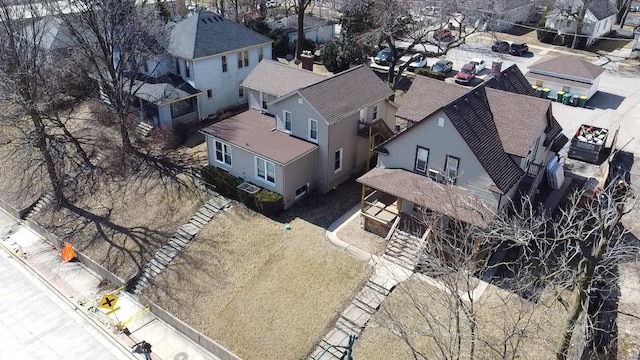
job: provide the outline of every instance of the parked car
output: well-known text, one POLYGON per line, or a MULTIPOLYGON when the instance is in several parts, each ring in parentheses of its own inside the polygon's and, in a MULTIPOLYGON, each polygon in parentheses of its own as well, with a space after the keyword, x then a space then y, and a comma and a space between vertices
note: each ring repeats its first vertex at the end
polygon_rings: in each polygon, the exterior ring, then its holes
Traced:
POLYGON ((485 68, 486 64, 484 60, 479 58, 474 58, 468 63, 472 64, 476 65, 475 66, 476 73, 482 72, 485 68))
POLYGON ((405 60, 410 62, 407 68, 408 70, 413 71, 416 69, 420 68, 424 68, 427 64, 427 58, 425 54, 419 53, 415 53, 417 54, 410 55, 409 59, 405 60))
POLYGON ((449 60, 445 59, 441 59, 443 60, 438 60, 432 67, 432 71, 444 74, 446 74, 452 70, 453 66, 453 62, 449 60))
POLYGON ((529 49, 527 44, 523 42, 515 42, 510 45, 509 54, 517 56, 521 56, 529 52, 529 49))
POLYGON ((391 49, 388 47, 386 47, 377 54, 374 58, 374 62, 379 65, 388 65, 390 61, 392 55, 391 53, 391 49))
POLYGON ((492 45, 491 50, 494 52, 504 53, 508 53, 510 49, 510 45, 507 41, 498 40, 492 45))
POLYGON ((476 65, 472 63, 467 63, 462 67, 460 71, 456 74, 455 79, 458 82, 466 83, 474 79, 477 72, 476 67, 476 65))

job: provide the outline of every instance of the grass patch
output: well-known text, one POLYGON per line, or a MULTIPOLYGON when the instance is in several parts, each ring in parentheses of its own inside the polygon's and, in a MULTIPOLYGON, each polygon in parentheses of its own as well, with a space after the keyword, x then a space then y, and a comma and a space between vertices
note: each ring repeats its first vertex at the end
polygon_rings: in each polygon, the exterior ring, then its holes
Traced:
POLYGON ((148 295, 161 306, 246 359, 302 358, 322 335, 367 275, 367 265, 330 245, 324 238, 324 228, 300 218, 291 221, 291 231, 285 230, 283 224, 249 210, 238 204, 228 211, 220 214, 206 227, 158 278, 156 286, 148 290, 148 295))

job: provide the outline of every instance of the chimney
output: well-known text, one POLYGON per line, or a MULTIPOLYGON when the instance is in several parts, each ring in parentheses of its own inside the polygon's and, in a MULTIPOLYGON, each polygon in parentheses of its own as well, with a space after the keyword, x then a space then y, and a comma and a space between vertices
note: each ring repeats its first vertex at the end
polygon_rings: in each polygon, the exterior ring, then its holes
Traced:
POLYGON ((303 51, 299 57, 301 64, 301 68, 305 70, 313 71, 313 63, 314 55, 310 52, 312 51, 303 51))
POLYGON ((494 76, 498 76, 501 72, 502 62, 500 58, 497 58, 492 62, 490 75, 494 76))

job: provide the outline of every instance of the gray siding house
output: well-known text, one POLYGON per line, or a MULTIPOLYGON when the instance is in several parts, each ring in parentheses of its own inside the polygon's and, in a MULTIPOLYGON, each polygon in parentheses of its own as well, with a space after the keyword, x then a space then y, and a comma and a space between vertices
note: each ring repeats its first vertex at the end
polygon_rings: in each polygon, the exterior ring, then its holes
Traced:
POLYGON ((417 75, 398 110, 397 116, 409 122, 411 127, 375 148, 379 154, 377 167, 358 179, 365 187, 366 198, 362 201, 362 212, 366 229, 386 236, 398 216, 404 214, 417 218, 426 210, 466 223, 481 226, 490 220, 491 215, 501 210, 522 195, 532 195, 542 179, 546 162, 556 154, 561 128, 553 117, 549 100, 531 97, 533 90, 515 64, 498 76, 471 90, 417 75))
POLYGON ((363 168, 373 154, 373 147, 394 135, 396 105, 387 99, 394 93, 371 69, 362 66, 351 69, 331 77, 323 77, 265 60, 247 79, 243 85, 258 99, 266 94, 277 98, 267 104, 268 111, 256 102, 249 110, 203 129, 207 142, 209 165, 220 168, 255 185, 265 188, 283 195, 286 209, 311 189, 324 193, 328 192, 363 168), (290 89, 285 95, 278 95, 290 89))

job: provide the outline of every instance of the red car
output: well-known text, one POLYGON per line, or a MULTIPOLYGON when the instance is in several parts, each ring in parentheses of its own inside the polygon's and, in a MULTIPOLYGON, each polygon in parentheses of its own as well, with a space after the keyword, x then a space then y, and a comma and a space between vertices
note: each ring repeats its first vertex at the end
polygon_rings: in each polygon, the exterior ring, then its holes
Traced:
POLYGON ((460 71, 456 74, 455 79, 457 82, 461 82, 466 83, 474 79, 476 74, 476 67, 475 65, 471 63, 467 63, 462 67, 460 71))

